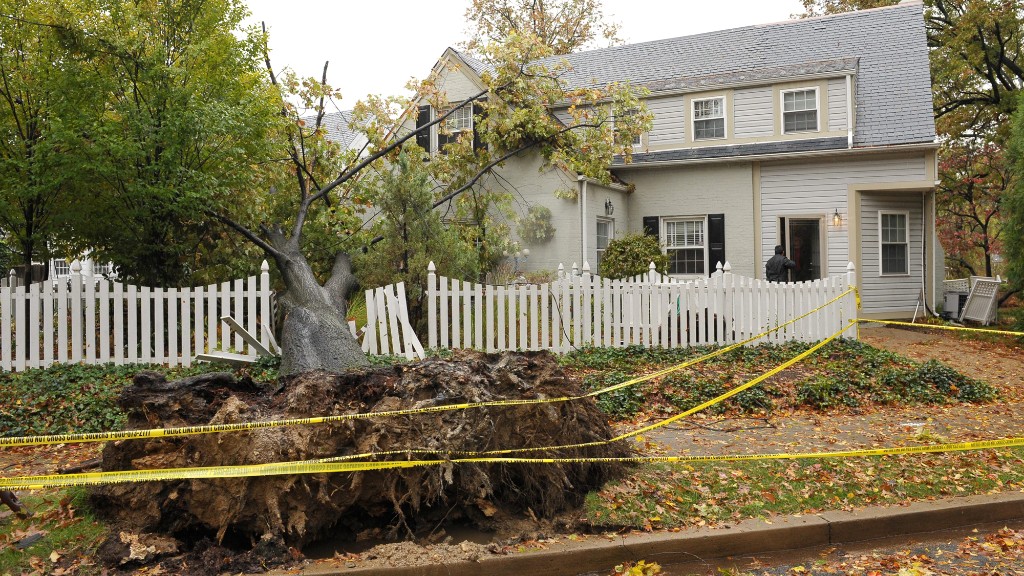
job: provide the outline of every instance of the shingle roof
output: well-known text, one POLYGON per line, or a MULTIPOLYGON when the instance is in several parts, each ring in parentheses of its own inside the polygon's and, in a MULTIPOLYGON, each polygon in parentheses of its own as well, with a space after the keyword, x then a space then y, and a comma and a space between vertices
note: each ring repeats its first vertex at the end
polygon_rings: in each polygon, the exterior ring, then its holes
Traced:
POLYGON ((477 75, 481 75, 485 72, 494 72, 495 68, 490 64, 482 61, 464 52, 459 51, 452 48, 452 52, 456 53, 477 75))
POLYGON ((917 0, 905 0, 898 5, 829 16, 759 25, 576 53, 548 59, 549 66, 563 59, 573 68, 563 76, 571 87, 580 87, 626 81, 655 90, 668 89, 673 83, 690 84, 702 78, 800 66, 827 61, 859 60, 856 88, 857 120, 854 146, 876 146, 935 141, 935 135, 929 67, 922 3, 917 0))
POLYGON ((348 148, 360 134, 349 127, 352 111, 347 110, 328 113, 325 113, 322 121, 322 125, 327 132, 327 139, 336 143, 343 149, 348 148))

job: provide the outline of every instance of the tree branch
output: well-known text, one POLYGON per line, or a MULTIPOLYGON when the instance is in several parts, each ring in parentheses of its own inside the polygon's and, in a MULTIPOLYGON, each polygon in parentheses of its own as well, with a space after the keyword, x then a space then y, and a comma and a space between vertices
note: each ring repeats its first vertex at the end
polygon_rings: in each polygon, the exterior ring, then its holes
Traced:
POLYGON ((304 203, 308 210, 308 205, 325 196, 336 187, 345 182, 353 176, 378 159, 386 155, 417 135, 421 132, 444 121, 457 110, 468 104, 483 98, 490 90, 486 89, 468 98, 434 120, 412 131, 408 134, 397 139, 386 147, 371 155, 351 168, 346 170, 334 180, 306 199, 304 203))
POLYGON ((285 254, 275 248, 246 227, 223 215, 210 210, 203 210, 207 215, 217 220, 235 231, 259 247, 270 256, 276 259, 285 257, 285 254))

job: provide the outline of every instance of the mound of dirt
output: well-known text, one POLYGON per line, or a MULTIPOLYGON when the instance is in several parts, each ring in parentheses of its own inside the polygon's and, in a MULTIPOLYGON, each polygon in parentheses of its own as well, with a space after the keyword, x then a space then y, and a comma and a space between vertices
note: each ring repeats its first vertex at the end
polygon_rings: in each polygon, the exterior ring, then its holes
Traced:
MULTIPOLYGON (((215 542, 247 547, 269 542, 298 549, 326 535, 383 528, 393 536, 412 536, 419 528, 434 529, 441 520, 467 522, 487 530, 520 514, 548 518, 580 504, 585 494, 619 471, 617 466, 591 463, 548 464, 476 463, 345 473, 119 484, 99 487, 92 494, 97 508, 130 531, 171 534, 189 542, 211 536, 215 542)), ((393 410, 492 400, 550 398, 580 393, 549 353, 505 353, 496 355, 468 352, 451 361, 432 359, 418 363, 343 374, 309 373, 291 378, 272 391, 220 372, 169 383, 156 373, 141 373, 119 399, 133 429, 228 423, 393 410)), ((134 440, 109 443, 103 450, 103 470, 130 470, 267 463, 412 449, 447 451, 478 451, 584 443, 612 437, 605 417, 590 399, 582 401, 516 406, 501 406, 347 421, 333 424, 298 426, 155 440, 134 440)), ((531 454, 577 457, 626 456, 629 448, 620 444, 531 454)), ((437 456, 408 454, 393 459, 423 459, 437 456)))

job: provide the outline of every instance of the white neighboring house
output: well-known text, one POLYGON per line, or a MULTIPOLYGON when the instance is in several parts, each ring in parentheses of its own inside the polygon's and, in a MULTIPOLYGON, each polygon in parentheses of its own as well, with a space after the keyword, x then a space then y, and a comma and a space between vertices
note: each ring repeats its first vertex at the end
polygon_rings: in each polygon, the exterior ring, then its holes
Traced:
POLYGON ((49 261, 48 269, 48 276, 51 280, 69 277, 76 263, 80 266, 79 273, 84 276, 101 277, 108 280, 114 280, 118 279, 111 263, 96 263, 87 253, 82 258, 73 260, 61 259, 54 258, 49 261))
MULTIPOLYGON (((655 235, 670 258, 670 274, 681 278, 707 276, 726 260, 737 274, 761 278, 777 243, 799 264, 790 280, 799 281, 845 274, 848 261, 856 266, 864 317, 891 318, 912 316, 922 295, 933 308, 943 276, 943 256, 935 231, 935 195, 938 141, 935 132, 927 41, 922 0, 902 0, 898 5, 815 18, 800 19, 582 52, 552 58, 549 63, 567 62, 572 69, 562 76, 571 89, 623 81, 650 91, 644 102, 654 116, 652 129, 641 136, 629 165, 617 156, 608 168, 622 185, 605 185, 545 164, 537 153, 528 152, 499 168, 501 181, 515 187, 520 209, 537 204, 550 208, 555 237, 544 244, 528 245, 531 257, 518 265, 527 270, 554 269, 561 263, 588 262, 594 269, 609 241, 630 231, 655 235), (553 192, 576 187, 576 199, 558 198, 553 192)), ((432 70, 436 84, 451 104, 481 92, 487 64, 449 47, 432 70)), ((480 111, 468 109, 449 118, 449 130, 472 132, 480 111)), ((436 153, 448 138, 434 127, 416 137, 422 148, 436 153)), ((406 127, 422 126, 439 114, 425 101, 406 127)))

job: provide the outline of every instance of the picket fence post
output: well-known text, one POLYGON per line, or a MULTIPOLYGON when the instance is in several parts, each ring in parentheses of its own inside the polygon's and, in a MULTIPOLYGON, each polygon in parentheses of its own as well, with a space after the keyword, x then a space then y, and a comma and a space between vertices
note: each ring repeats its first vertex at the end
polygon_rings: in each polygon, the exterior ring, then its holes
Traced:
POLYGON ((425 292, 427 297, 428 313, 428 348, 437 348, 438 344, 438 336, 437 332, 438 328, 437 307, 437 286, 436 267, 434 261, 429 261, 428 268, 427 284, 425 292))
MULTIPOLYGON (((845 299, 845 313, 841 321, 845 325, 852 320, 856 320, 859 313, 860 298, 859 293, 855 292, 845 299)), ((856 267, 852 261, 847 264, 847 271, 846 280, 847 284, 846 289, 852 288, 857 289, 856 267)), ((859 323, 856 323, 851 329, 844 332, 844 337, 859 339, 859 323)))

